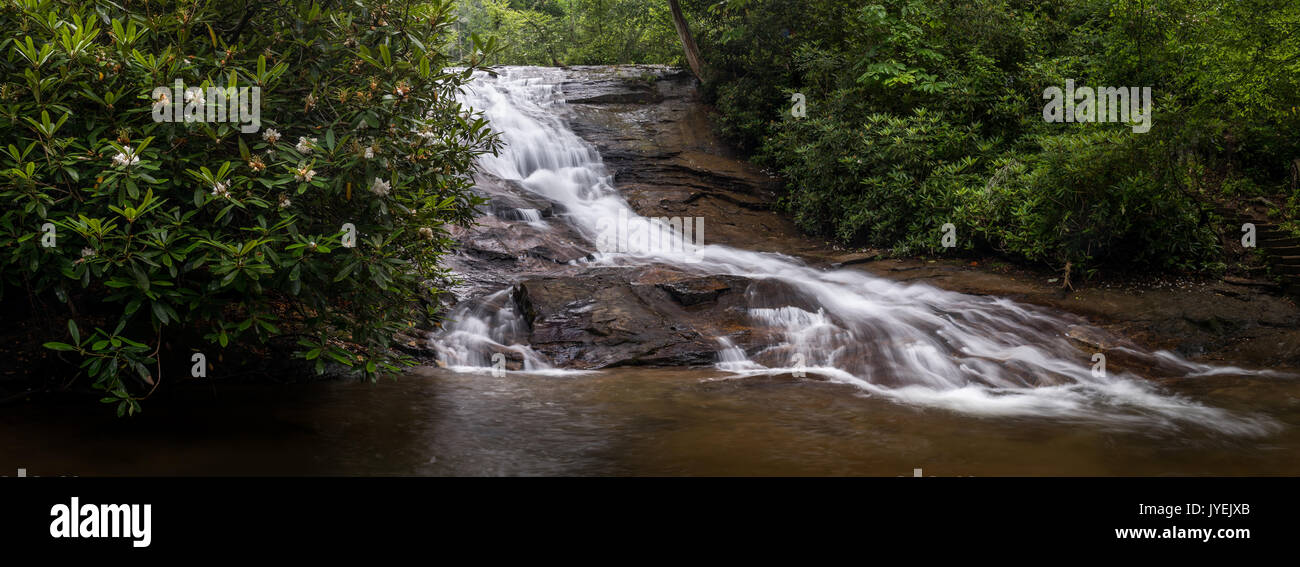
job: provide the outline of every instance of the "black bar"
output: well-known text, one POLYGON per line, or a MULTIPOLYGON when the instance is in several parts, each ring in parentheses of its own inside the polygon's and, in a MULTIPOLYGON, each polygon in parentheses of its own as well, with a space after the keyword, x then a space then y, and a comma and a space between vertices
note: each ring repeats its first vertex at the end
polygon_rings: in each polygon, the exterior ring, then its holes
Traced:
POLYGON ((0 528, 11 548, 48 552, 89 552, 117 556, 193 554, 195 549, 254 550, 336 549, 429 552, 432 546, 488 545, 494 553, 570 545, 652 545, 654 554, 701 545, 739 545, 743 554, 760 549, 818 553, 853 545, 905 546, 928 553, 1012 546, 1009 550, 1074 550, 1071 554, 1146 552, 1184 554, 1252 552, 1288 546, 1296 537, 1294 480, 1281 478, 909 478, 847 479, 608 479, 262 478, 0 478, 0 494, 6 504, 0 528), (134 548, 131 538, 53 538, 51 508, 76 496, 80 504, 150 504, 151 540, 147 548, 134 548), (1116 528, 1248 529, 1249 539, 1118 539, 1116 528), (1183 507, 1158 514, 1140 514, 1142 505, 1183 507), (1209 515, 1211 505, 1232 505, 1233 516, 1209 515), (1203 506, 1200 516, 1188 514, 1188 503, 1203 506))

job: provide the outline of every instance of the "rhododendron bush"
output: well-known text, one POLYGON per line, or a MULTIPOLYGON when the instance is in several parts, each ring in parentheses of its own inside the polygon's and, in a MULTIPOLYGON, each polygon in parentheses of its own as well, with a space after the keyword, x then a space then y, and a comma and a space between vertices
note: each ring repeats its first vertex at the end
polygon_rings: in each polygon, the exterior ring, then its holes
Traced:
POLYGON ((292 352, 320 372, 332 365, 372 377, 397 371, 411 361, 389 348, 395 333, 436 319, 434 302, 445 275, 436 262, 452 245, 446 227, 470 223, 481 200, 469 192, 475 156, 496 150, 498 141, 482 119, 454 100, 493 45, 476 43, 467 65, 452 69, 439 49, 453 24, 451 1, 411 2, 72 2, 21 0, 0 6, 0 258, 0 292, 7 316, 39 318, 45 346, 79 370, 73 381, 99 388, 120 413, 129 413, 164 380, 219 376, 242 352, 292 352))

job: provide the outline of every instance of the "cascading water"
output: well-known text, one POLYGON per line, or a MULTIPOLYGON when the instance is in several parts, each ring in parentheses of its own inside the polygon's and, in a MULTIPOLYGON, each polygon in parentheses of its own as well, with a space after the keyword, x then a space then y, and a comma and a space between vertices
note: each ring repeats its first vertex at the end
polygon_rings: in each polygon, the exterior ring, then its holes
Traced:
POLYGON ((494 293, 457 310, 455 324, 448 327, 436 345, 443 364, 454 370, 471 370, 489 367, 493 364, 492 357, 496 353, 505 356, 507 352, 515 353, 522 361, 523 370, 530 371, 548 370, 552 368, 526 345, 519 342, 524 333, 524 322, 515 311, 513 303, 509 301, 509 288, 494 293))
MULTIPOLYGON (((773 305, 751 291, 749 315, 756 324, 775 330, 782 342, 748 355, 725 337, 718 337, 718 368, 739 375, 801 371, 858 387, 864 392, 904 403, 990 416, 1037 416, 1094 422, 1115 426, 1173 428, 1191 423, 1239 436, 1263 434, 1279 427, 1267 418, 1236 414, 1164 392, 1140 377, 1125 373, 1094 373, 1088 354, 1072 345, 1064 333, 1078 321, 1004 299, 964 295, 917 284, 900 284, 856 270, 818 270, 786 256, 690 242, 672 233, 669 245, 594 254, 594 265, 635 267, 659 263, 700 275, 734 275, 756 280, 774 280, 796 291, 812 309, 773 305)), ((617 192, 598 152, 566 126, 562 84, 566 71, 543 68, 505 68, 496 77, 482 76, 462 95, 462 104, 484 113, 506 144, 502 153, 481 158, 481 169, 562 206, 563 213, 548 220, 566 223, 591 242, 598 242, 615 218, 651 223, 635 213, 617 192)), ((524 371, 556 371, 522 342, 525 323, 508 300, 510 287, 458 307, 432 340, 448 368, 477 371, 490 366, 491 354, 504 349, 519 353, 524 371)), ((1168 353, 1129 352, 1189 377, 1219 373, 1250 374, 1246 370, 1194 364, 1168 353)))

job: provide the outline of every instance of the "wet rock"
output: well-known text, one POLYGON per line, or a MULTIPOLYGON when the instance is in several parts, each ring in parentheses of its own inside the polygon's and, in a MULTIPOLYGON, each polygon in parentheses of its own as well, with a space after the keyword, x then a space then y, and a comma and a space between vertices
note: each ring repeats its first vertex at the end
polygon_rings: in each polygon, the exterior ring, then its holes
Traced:
POLYGON ((880 259, 884 252, 877 250, 868 250, 861 252, 854 252, 840 255, 829 258, 830 262, 829 267, 836 268, 864 263, 880 259))
POLYGON ((662 95, 652 90, 647 85, 642 88, 632 88, 622 92, 608 93, 589 97, 567 100, 571 104, 644 104, 662 101, 662 95))
MULTIPOLYGON (((820 262, 826 251, 823 243, 801 234, 792 222, 773 208, 780 187, 777 179, 744 160, 717 137, 710 123, 708 106, 700 99, 690 74, 662 68, 643 68, 636 73, 657 75, 653 87, 663 100, 652 104, 622 105, 590 105, 571 116, 569 126, 597 149, 616 180, 617 187, 636 213, 649 217, 688 217, 705 219, 704 243, 729 245, 753 250, 779 252, 820 262)), ((571 99, 596 96, 604 90, 621 91, 626 72, 619 78, 601 78, 614 71, 586 74, 584 84, 565 84, 564 90, 571 99)))
POLYGON ((648 268, 594 268, 576 274, 527 278, 514 285, 514 298, 530 329, 528 344, 561 367, 594 368, 628 365, 711 365, 718 360, 719 343, 714 337, 728 337, 747 353, 756 351, 778 340, 767 330, 755 327, 744 307, 744 291, 755 282, 739 277, 699 277, 662 267, 648 268))
POLYGON ((565 264, 590 257, 592 253, 586 240, 575 232, 562 225, 551 225, 544 228, 533 227, 525 223, 511 222, 486 217, 479 220, 478 226, 455 235, 461 243, 463 252, 487 259, 515 261, 523 257, 531 257, 559 264, 565 264))
POLYGON ((518 215, 518 211, 527 210, 535 210, 541 218, 553 217, 558 211, 562 211, 562 205, 530 192, 515 181, 503 179, 487 173, 480 172, 475 175, 474 193, 489 200, 486 209, 488 214, 507 220, 526 220, 518 215))
POLYGON ((732 289, 734 285, 748 283, 743 278, 733 277, 704 277, 668 283, 658 284, 660 288, 668 292, 673 299, 684 306, 713 302, 723 293, 732 289))
POLYGON ((529 258, 556 264, 566 264, 590 257, 595 247, 566 223, 554 221, 558 205, 525 189, 515 182, 480 172, 476 177, 475 193, 490 200, 484 214, 477 219, 475 225, 468 228, 452 227, 448 232, 460 243, 459 254, 470 258, 460 262, 450 262, 453 269, 462 275, 472 272, 502 274, 513 271, 531 271, 527 266, 521 268, 515 264, 526 264, 529 258), (523 218, 522 211, 537 211, 537 220, 523 218))
MULTIPOLYGON (((1123 371, 1136 372, 1152 378, 1175 376, 1183 372, 1180 368, 1170 365, 1168 361, 1154 356, 1130 340, 1095 326, 1082 324, 1069 326, 1064 335, 1085 353, 1097 353, 1105 355, 1107 372, 1123 371)), ((1089 355, 1088 360, 1093 361, 1089 355)))

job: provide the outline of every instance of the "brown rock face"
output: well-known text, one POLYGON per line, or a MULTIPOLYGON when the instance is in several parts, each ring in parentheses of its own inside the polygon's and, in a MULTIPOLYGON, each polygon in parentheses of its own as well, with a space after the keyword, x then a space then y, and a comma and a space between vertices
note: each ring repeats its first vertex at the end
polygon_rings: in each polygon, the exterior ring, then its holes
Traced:
POLYGON ((715 363, 720 343, 713 337, 728 337, 739 347, 752 352, 775 340, 766 331, 755 328, 746 313, 744 293, 757 283, 742 277, 701 277, 663 267, 646 268, 594 268, 571 275, 556 275, 527 278, 514 285, 514 298, 529 328, 528 342, 534 350, 549 357, 556 365, 577 368, 595 368, 632 365, 702 365, 715 363))

